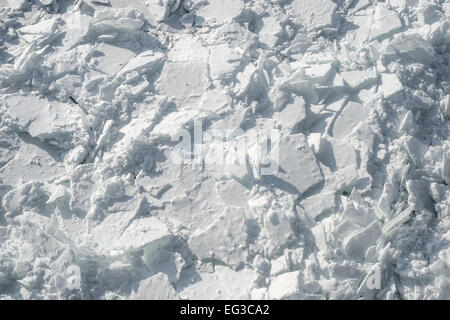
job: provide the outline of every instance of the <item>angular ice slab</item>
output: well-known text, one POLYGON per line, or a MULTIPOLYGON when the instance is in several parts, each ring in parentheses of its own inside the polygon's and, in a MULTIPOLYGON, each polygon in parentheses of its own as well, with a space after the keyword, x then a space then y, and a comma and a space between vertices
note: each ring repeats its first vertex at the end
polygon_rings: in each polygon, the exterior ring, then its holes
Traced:
POLYGON ((343 139, 347 136, 363 121, 367 118, 370 112, 370 109, 356 102, 349 102, 344 108, 341 114, 338 115, 333 127, 333 136, 338 139, 343 139))
POLYGON ((76 104, 62 103, 58 101, 52 101, 36 96, 31 95, 27 96, 11 96, 6 99, 7 108, 6 113, 10 120, 11 126, 21 131, 26 131, 33 137, 39 138, 43 142, 47 141, 55 145, 60 148, 71 149, 75 144, 89 140, 85 120, 85 115, 81 108, 76 104))
POLYGON ((339 19, 336 14, 337 6, 333 1, 329 0, 294 0, 291 5, 291 9, 296 18, 295 21, 305 28, 309 31, 319 31, 323 29, 327 29, 336 30, 339 26, 339 19))
POLYGON ((370 32, 369 41, 373 40, 394 34, 394 33, 399 31, 402 27, 402 23, 397 13, 393 10, 386 9, 383 4, 379 3, 376 8, 372 21, 370 32))
POLYGON ((279 156, 279 168, 274 174, 275 177, 280 179, 282 183, 288 183, 287 189, 301 193, 318 184, 323 181, 323 177, 317 164, 316 159, 303 134, 299 133, 300 134, 290 135, 283 138, 274 146, 271 154, 272 160, 279 156))
POLYGON ((247 236, 245 220, 245 212, 242 208, 232 207, 227 207, 215 222, 214 220, 209 227, 193 235, 189 241, 189 246, 200 259, 219 260, 231 266, 237 266, 245 261, 247 254, 246 244, 247 242, 247 236))

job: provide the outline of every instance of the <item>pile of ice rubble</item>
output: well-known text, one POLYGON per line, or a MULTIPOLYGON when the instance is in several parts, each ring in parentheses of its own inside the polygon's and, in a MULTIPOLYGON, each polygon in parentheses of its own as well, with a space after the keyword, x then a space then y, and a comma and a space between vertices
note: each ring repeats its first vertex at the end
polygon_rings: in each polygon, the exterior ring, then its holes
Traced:
POLYGON ((444 0, 87 0, 0 0, 0 298, 7 299, 426 299, 450 298, 450 63, 450 1, 444 0), (259 129, 274 129, 280 136, 270 144, 279 150, 280 170, 271 176, 258 174, 265 160, 257 155, 259 145, 248 149, 245 165, 177 163, 171 159, 177 144, 170 139, 183 129, 192 129, 195 120, 201 120, 206 128, 240 129, 237 140, 259 129))

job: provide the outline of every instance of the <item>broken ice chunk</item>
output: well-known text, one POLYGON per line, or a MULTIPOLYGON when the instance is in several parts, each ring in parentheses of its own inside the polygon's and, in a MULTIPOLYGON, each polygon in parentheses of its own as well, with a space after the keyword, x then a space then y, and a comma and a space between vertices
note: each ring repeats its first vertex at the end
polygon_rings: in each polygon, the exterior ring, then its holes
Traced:
POLYGON ((351 188, 355 183, 359 177, 358 168, 354 165, 350 165, 338 170, 331 175, 327 177, 326 182, 325 189, 329 191, 332 190, 336 190, 336 191, 345 189, 347 191, 351 191, 351 188))
POLYGON ((254 288, 254 281, 256 274, 252 269, 246 268, 236 271, 225 266, 221 265, 214 265, 215 273, 201 272, 200 271, 199 276, 202 280, 191 283, 183 289, 180 294, 181 298, 186 300, 193 299, 201 299, 205 300, 216 299, 248 299, 251 289, 254 288))
POLYGON ((303 277, 301 271, 295 271, 293 272, 285 273, 278 276, 272 279, 269 289, 269 299, 277 300, 286 299, 298 299, 303 298, 304 294, 301 289, 300 286, 303 281, 303 277))
POLYGON ((443 15, 442 16, 441 10, 437 4, 433 3, 423 3, 423 7, 418 8, 418 12, 417 14, 418 20, 421 25, 426 25, 426 24, 430 25, 440 20, 440 19, 443 15))
POLYGON ((434 204, 429 192, 429 182, 421 179, 411 179, 406 182, 405 186, 408 193, 408 203, 409 207, 417 210, 426 209, 430 211, 434 210, 434 204))
POLYGON ((53 19, 44 20, 32 25, 27 25, 18 29, 18 32, 22 35, 24 39, 30 42, 41 37, 53 37, 61 33, 60 29, 58 32, 58 27, 60 27, 60 20, 55 18, 51 18, 53 19))
POLYGON ((398 194, 398 190, 395 186, 388 182, 384 184, 384 186, 382 194, 378 202, 377 207, 383 214, 384 216, 388 218, 391 216, 392 210, 391 206, 397 199, 398 194))
POLYGON ((84 115, 80 108, 75 105, 64 104, 58 101, 51 101, 35 96, 10 96, 6 101, 7 108, 6 113, 11 119, 11 125, 20 130, 28 132, 31 136, 39 139, 43 142, 48 142, 60 148, 70 149, 78 143, 89 140, 87 129, 84 122, 84 115))
POLYGON ((270 210, 264 217, 264 234, 270 239, 267 247, 265 248, 268 250, 268 254, 271 255, 277 252, 281 248, 290 243, 296 239, 295 233, 287 216, 283 212, 277 213, 270 210))
POLYGON ((330 63, 325 63, 323 64, 316 64, 304 69, 304 75, 305 79, 318 84, 323 85, 327 83, 327 82, 331 77, 335 71, 334 66, 330 63))
POLYGON ((133 220, 126 229, 120 236, 116 242, 115 249, 132 250, 137 250, 142 248, 149 243, 155 240, 160 239, 170 234, 166 225, 154 217, 144 217, 133 220))
POLYGON ((3 196, 2 203, 2 207, 7 210, 7 216, 13 217, 17 215, 22 214, 24 211, 31 210, 35 207, 43 207, 48 197, 42 187, 43 185, 42 183, 33 181, 22 185, 19 187, 11 190, 3 196))
POLYGON ((177 98, 181 99, 194 96, 201 96, 205 89, 207 82, 207 72, 206 67, 203 63, 191 62, 167 62, 164 67, 160 77, 158 87, 161 92, 169 97, 177 98))
POLYGON ((300 65, 300 68, 289 77, 289 81, 308 81, 315 84, 325 84, 330 79, 333 74, 335 70, 331 63, 324 63, 322 64, 304 65, 300 65))
POLYGON ((286 128, 291 133, 295 128, 297 124, 306 119, 306 111, 305 102, 303 97, 295 96, 293 103, 288 103, 282 111, 277 112, 273 115, 274 119, 280 121, 286 128))
POLYGON ((376 218, 372 213, 372 212, 367 210, 364 206, 359 206, 356 202, 351 201, 346 204, 341 216, 340 215, 340 220, 348 221, 355 225, 366 227, 370 222, 376 218))
POLYGON ((424 91, 418 90, 408 90, 406 91, 407 101, 411 103, 409 104, 413 109, 424 110, 428 109, 434 104, 434 100, 426 93, 424 91))
POLYGON ((142 260, 150 273, 155 274, 162 272, 167 275, 170 283, 180 280, 181 272, 186 268, 192 266, 192 255, 186 245, 186 242, 178 236, 169 235, 149 243, 143 248, 143 253, 142 260))
POLYGON ((247 203, 249 190, 245 188, 242 184, 233 179, 225 181, 220 181, 216 183, 217 192, 221 197, 224 202, 229 206, 245 207, 247 203))
POLYGON ((305 211, 309 218, 314 219, 319 216, 333 211, 336 207, 335 196, 335 192, 334 191, 330 192, 327 192, 312 196, 305 199, 301 201, 301 205, 305 211))
POLYGON ((385 99, 388 99, 393 98, 397 96, 403 91, 403 87, 397 76, 394 74, 389 74, 383 73, 382 76, 382 83, 381 92, 382 92, 385 99))
POLYGON ((404 117, 401 123, 400 122, 399 132, 402 133, 411 133, 410 131, 413 129, 414 125, 414 116, 412 111, 410 110, 409 110, 404 117))
POLYGON ((90 29, 93 33, 98 35, 109 34, 113 34, 115 31, 127 33, 134 33, 141 29, 144 24, 142 13, 138 11, 132 9, 126 8, 119 8, 115 9, 106 7, 100 10, 96 10, 93 18, 90 24, 90 29))
POLYGON ((323 181, 323 178, 316 161, 315 157, 308 144, 304 135, 300 133, 294 135, 290 135, 283 138, 274 146, 270 153, 271 159, 276 161, 278 158, 279 169, 273 174, 278 178, 294 187, 295 191, 302 193, 323 181))
POLYGON ((227 207, 218 218, 214 221, 204 230, 192 235, 189 241, 189 245, 192 250, 200 259, 205 260, 212 259, 219 260, 230 266, 236 267, 245 261, 247 257, 247 248, 246 250, 247 234, 245 220, 245 212, 243 208, 231 207, 227 207))
POLYGON ((353 146, 347 143, 342 142, 339 140, 335 139, 325 136, 320 139, 319 149, 316 151, 316 155, 317 159, 334 171, 344 168, 350 165, 357 167, 357 155, 355 150, 353 146))
POLYGON ((404 140, 403 145, 413 163, 417 165, 422 162, 426 149, 426 146, 420 141, 417 138, 409 136, 404 140))
MULTIPOLYGON (((229 111, 232 106, 232 98, 226 93, 222 91, 218 90, 210 90, 205 93, 201 102, 201 108, 207 111, 217 114, 221 114, 229 111)), ((225 128, 228 129, 230 128, 225 128)))
POLYGON ((342 113, 338 115, 336 120, 332 129, 333 136, 338 139, 343 139, 349 135, 357 126, 360 123, 366 120, 370 113, 370 109, 358 103, 350 101, 345 107, 342 113))
POLYGON ((427 41, 420 35, 416 33, 411 34, 403 33, 396 37, 382 50, 381 59, 386 61, 386 64, 395 59, 399 62, 404 64, 413 63, 421 63, 428 66, 434 59, 434 50, 430 43, 427 41))
POLYGON ((441 114, 445 119, 450 118, 450 95, 448 95, 443 99, 441 100, 440 107, 440 112, 441 114))
POLYGON ((248 64, 243 71, 237 74, 236 79, 238 80, 236 85, 235 88, 236 95, 241 96, 243 96, 249 89, 256 73, 257 69, 255 65, 253 64, 248 64))
POLYGON ((209 48, 210 50, 209 60, 211 76, 214 79, 226 79, 233 75, 233 74, 240 64, 241 56, 232 48, 227 44, 223 44, 215 46, 209 48))
POLYGON ((1 1, 0 3, 0 7, 2 7, 1 5, 2 3, 5 7, 9 7, 15 9, 19 9, 23 7, 27 1, 25 0, 4 0, 4 5, 1 1))
POLYGON ((292 14, 293 12, 294 21, 306 28, 308 32, 315 31, 319 31, 323 29, 330 30, 338 30, 340 22, 337 13, 336 15, 337 4, 330 0, 303 0, 301 1, 293 1, 291 5, 292 14))
POLYGON ((290 271, 290 262, 287 256, 288 255, 283 254, 283 255, 276 259, 272 261, 271 265, 270 274, 272 276, 276 276, 285 272, 290 271))
MULTIPOLYGON (((120 77, 130 72, 136 71, 140 73, 146 73, 150 72, 152 73, 160 67, 164 54, 158 52, 154 52, 150 50, 141 53, 129 61, 129 59, 125 60, 129 62, 117 73, 117 77, 120 77)), ((114 58, 118 58, 115 56, 114 54, 114 58)))
POLYGON ((244 8, 244 0, 229 0, 225 1, 221 0, 210 0, 205 4, 196 12, 198 16, 204 18, 206 22, 214 22, 220 25, 231 21, 238 16, 239 16, 244 8))
POLYGON ((361 231, 355 233, 350 236, 345 240, 344 244, 344 248, 347 255, 352 258, 359 261, 363 259, 366 251, 370 246, 374 245, 381 234, 381 229, 379 221, 375 221, 361 231))
POLYGON ((136 54, 127 48, 124 48, 107 44, 106 43, 102 43, 97 46, 94 53, 95 59, 95 69, 109 76, 113 76, 123 68, 131 59, 135 57, 136 54))
POLYGON ((278 21, 271 16, 267 16, 262 18, 262 23, 263 25, 259 32, 258 37, 259 35, 259 41, 267 45, 269 47, 267 48, 272 48, 277 44, 278 38, 282 32, 283 30, 278 21))
POLYGON ((108 0, 113 8, 131 8, 136 9, 142 12, 147 20, 151 23, 159 22, 163 21, 177 10, 180 4, 181 0, 108 0))
POLYGON ((341 76, 348 85, 353 89, 361 89, 375 83, 377 81, 378 77, 377 73, 375 69, 369 69, 367 70, 363 70, 349 71, 340 73, 341 76))
POLYGON ((384 37, 389 36, 399 31, 402 27, 402 23, 397 13, 393 10, 386 9, 382 3, 379 3, 376 7, 371 26, 370 31, 369 41, 384 37))
POLYGON ((414 209, 409 207, 400 213, 392 219, 385 223, 382 229, 382 233, 387 236, 389 236, 393 234, 397 227, 406 222, 410 219, 410 216, 413 210, 414 209))
POLYGON ((171 284, 166 274, 162 273, 159 273, 139 282, 139 286, 136 293, 133 290, 131 297, 135 300, 168 300, 177 299, 178 295, 177 293, 171 284))
POLYGON ((442 165, 442 177, 443 179, 447 184, 450 183, 450 152, 446 151, 443 152, 442 165))

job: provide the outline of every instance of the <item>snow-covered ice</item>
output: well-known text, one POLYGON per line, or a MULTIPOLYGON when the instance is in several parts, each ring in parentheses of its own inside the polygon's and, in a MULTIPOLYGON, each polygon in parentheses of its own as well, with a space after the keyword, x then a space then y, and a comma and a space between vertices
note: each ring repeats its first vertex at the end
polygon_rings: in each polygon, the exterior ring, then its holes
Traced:
POLYGON ((0 299, 450 299, 450 2, 442 0, 78 0, 0 0, 0 299))

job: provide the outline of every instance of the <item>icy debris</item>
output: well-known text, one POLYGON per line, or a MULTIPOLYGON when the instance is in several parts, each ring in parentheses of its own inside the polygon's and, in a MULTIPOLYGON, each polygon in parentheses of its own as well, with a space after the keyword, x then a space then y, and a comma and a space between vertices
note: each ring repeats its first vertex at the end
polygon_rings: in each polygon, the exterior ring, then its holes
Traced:
POLYGON ((135 57, 135 53, 127 48, 124 48, 104 43, 102 43, 95 48, 94 55, 93 68, 109 76, 114 76, 123 68, 129 64, 130 60, 135 57))
POLYGON ((273 48, 277 43, 283 31, 283 29, 277 20, 271 16, 267 16, 262 18, 262 27, 259 31, 258 36, 260 42, 264 44, 269 48, 273 48))
POLYGON ((161 92, 171 98, 184 99, 197 96, 198 97, 202 95, 206 88, 208 79, 206 66, 202 63, 170 62, 166 62, 162 71, 158 87, 161 92))
POLYGON ((203 280, 191 284, 180 292, 180 299, 202 299, 206 300, 217 299, 249 299, 251 291, 254 287, 254 280, 256 277, 256 272, 248 268, 244 268, 238 271, 233 270, 225 266, 217 265, 214 268, 215 272, 199 272, 200 276, 203 280))
POLYGON ((318 166, 314 155, 308 145, 305 136, 301 133, 293 135, 290 135, 283 138, 273 147, 271 154, 273 158, 278 155, 279 159, 278 163, 280 170, 273 175, 295 188, 291 191, 294 191, 302 193, 323 181, 323 178, 318 166))
POLYGON ((355 13, 366 8, 371 4, 370 0, 356 0, 358 1, 353 1, 354 3, 352 8, 350 9, 355 13))
POLYGON ((441 101, 440 105, 440 109, 441 115, 445 118, 450 118, 450 95, 448 95, 441 101))
POLYGON ((336 15, 337 5, 330 0, 306 0, 304 1, 293 1, 289 8, 292 10, 294 21, 302 26, 308 31, 332 30, 334 31, 339 28, 340 23, 337 13, 336 15))
POLYGON ((108 0, 113 8, 132 8, 138 10, 143 13, 146 19, 149 23, 159 23, 165 20, 179 8, 181 1, 182 0, 119 0, 108 0))
POLYGON ((283 213, 277 213, 270 210, 265 217, 264 215, 264 235, 266 235, 269 240, 265 249, 267 250, 269 255, 275 254, 277 252, 282 248, 296 240, 296 236, 290 221, 287 215, 283 213))
POLYGON ((325 63, 321 64, 310 64, 300 65, 298 70, 290 76, 290 81, 306 81, 310 82, 314 84, 325 85, 330 79, 334 73, 335 69, 331 63, 325 63))
POLYGON ((441 11, 439 5, 438 5, 434 3, 424 3, 418 10, 418 15, 417 13, 419 23, 422 25, 430 25, 440 20, 441 17, 443 16, 441 11))
POLYGON ((369 41, 384 37, 389 36, 399 31, 402 27, 402 23, 397 13, 393 10, 386 9, 382 3, 379 3, 376 8, 371 25, 370 32, 369 41))
POLYGON ((247 203, 248 199, 248 193, 249 193, 248 189, 238 182, 234 180, 228 180, 226 181, 220 181, 216 183, 216 187, 218 192, 222 199, 228 206, 245 207, 247 203))
MULTIPOLYGON (((127 58, 128 63, 117 73, 116 77, 123 77, 132 72, 138 72, 141 74, 151 74, 159 69, 162 61, 164 57, 164 54, 149 50, 144 52, 143 52, 136 56, 130 61, 127 58)), ((117 58, 117 50, 115 50, 113 55, 116 60, 117 58)))
POLYGON ((337 118, 332 129, 333 137, 339 139, 343 139, 346 137, 361 123, 362 119, 367 119, 370 113, 370 109, 356 102, 350 101, 345 107, 341 114, 338 114, 337 118))
POLYGON ((408 90, 406 93, 407 100, 414 109, 423 110, 429 109, 434 103, 434 100, 426 93, 420 90, 408 90))
POLYGON ((215 114, 220 114, 228 112, 232 106, 232 100, 231 96, 224 92, 220 90, 210 90, 203 95, 201 103, 201 107, 206 111, 211 112, 215 114))
POLYGON ((450 179, 450 153, 449 151, 445 151, 443 154, 442 163, 442 177, 446 183, 449 183, 450 179))
POLYGON ((72 4, 55 0, 25 1, 0 0, 0 115, 0 225, 0 282, 1 298, 72 299, 268 299, 424 299, 447 298, 448 233, 450 164, 447 121, 450 117, 450 101, 447 90, 448 16, 450 6, 444 1, 366 0, 274 1, 84 0, 72 4), (193 123, 202 120, 204 161, 177 163, 174 151, 180 146, 169 138, 194 129, 193 123), (251 136, 269 130, 276 133, 268 143, 269 154, 263 153, 265 141, 249 141, 251 136), (214 161, 219 146, 224 148, 227 164, 214 161), (208 135, 212 131, 225 131, 230 141, 208 135), (243 159, 234 152, 243 144, 246 148, 243 159))
POLYGON ((426 147, 423 143, 416 138, 411 136, 409 136, 404 140, 403 145, 408 155, 414 164, 417 165, 421 163, 422 162, 424 153, 425 153, 426 147))
POLYGON ((270 271, 270 275, 272 276, 276 276, 283 273, 290 271, 290 262, 288 256, 287 256, 283 254, 283 255, 276 259, 272 261, 270 271))
POLYGON ((226 2, 219 0, 208 0, 208 2, 202 6, 196 12, 197 15, 205 19, 205 21, 221 25, 225 23, 230 22, 234 19, 239 16, 244 8, 244 0, 230 0, 226 2))
POLYGON ((379 221, 375 221, 361 231, 353 234, 348 237, 344 242, 344 248, 347 255, 352 258, 359 261, 363 259, 368 248, 376 243, 376 241, 381 234, 381 227, 379 221))
POLYGON ((186 242, 178 236, 170 235, 149 243, 144 247, 143 252, 142 260, 150 273, 151 274, 156 274, 161 272, 167 275, 168 279, 171 283, 175 283, 180 280, 183 271, 192 266, 193 262, 193 257, 190 249, 186 246, 186 242))
POLYGON ((197 256, 201 259, 219 260, 229 265, 234 267, 238 266, 246 260, 247 254, 247 250, 246 246, 247 240, 247 235, 245 219, 245 211, 241 208, 231 207, 227 207, 222 213, 210 226, 191 237, 189 241, 189 246, 197 256))
POLYGON ((285 273, 278 276, 272 279, 269 288, 269 299, 277 300, 286 299, 300 299, 305 295, 300 288, 300 285, 303 280, 302 273, 299 271, 295 271, 293 272, 285 273))
POLYGON ((168 280, 167 276, 163 273, 159 273, 146 279, 139 282, 137 291, 133 292, 131 298, 137 300, 170 300, 175 299, 179 296, 175 290, 168 280))
POLYGON ((118 242, 125 244, 125 248, 128 250, 135 250, 141 248, 151 242, 155 239, 161 238, 169 234, 168 230, 166 225, 162 223, 157 219, 153 217, 144 217, 132 221, 126 229, 120 236, 118 242), (151 238, 148 236, 151 235, 151 238))
POLYGON ((413 129, 415 121, 414 120, 414 116, 412 111, 410 110, 409 110, 404 117, 401 123, 400 122, 399 132, 402 133, 411 133, 411 132, 413 129))
POLYGON ((26 0, 5 0, 6 3, 4 5, 11 8, 15 9, 19 9, 23 8, 26 2, 26 0))
POLYGON ((127 8, 119 9, 112 9, 107 7, 101 10, 96 10, 90 24, 90 32, 91 32, 97 35, 110 34, 114 34, 114 32, 135 33, 143 27, 144 23, 144 19, 141 12, 127 8))
POLYGON ((324 214, 333 212, 336 208, 335 192, 324 192, 326 193, 321 193, 317 195, 307 198, 301 202, 301 206, 308 216, 309 218, 314 219, 319 216, 324 214))
POLYGON ((389 236, 393 235, 397 228, 401 225, 409 220, 412 212, 413 212, 413 208, 408 208, 398 214, 386 223, 384 225, 382 228, 382 232, 387 236, 389 236))
POLYGON ((403 92, 403 87, 397 76, 394 74, 387 74, 383 73, 381 76, 382 86, 381 90, 383 94, 384 98, 388 99, 393 98, 399 95, 399 93, 403 92))
POLYGON ((10 216, 12 217, 23 213, 24 211, 31 210, 36 206, 43 206, 48 197, 44 190, 42 188, 42 183, 34 182, 30 182, 10 191, 3 197, 2 201, 2 205, 8 212, 6 216, 10 216))
POLYGON ((393 208, 392 207, 393 203, 397 200, 399 194, 398 190, 395 186, 388 182, 384 185, 382 194, 378 202, 377 207, 382 213, 385 217, 389 218, 391 216, 393 208))
POLYGON ((52 144, 60 148, 69 149, 78 144, 89 141, 89 137, 86 129, 84 113, 78 106, 74 105, 65 104, 58 101, 52 101, 35 96, 11 96, 6 100, 7 108, 6 112, 11 126, 17 130, 26 131, 33 137, 40 139, 43 142, 52 144))
POLYGON ((396 61, 406 63, 421 63, 428 66, 434 59, 434 50, 430 43, 426 41, 419 35, 415 33, 410 34, 406 33, 402 33, 397 36, 393 40, 382 47, 380 60, 385 62, 396 61))
POLYGON ((211 77, 214 79, 226 79, 232 76, 235 71, 239 66, 241 62, 240 63, 241 56, 236 50, 232 48, 227 44, 223 44, 219 45, 210 47, 209 61, 210 67, 211 77))
POLYGON ((283 124, 290 133, 297 127, 295 126, 299 124, 306 119, 306 109, 305 102, 303 98, 298 96, 295 96, 292 103, 288 103, 283 110, 274 114, 273 118, 279 121, 283 124))
POLYGON ((354 71, 341 72, 340 75, 347 84, 353 89, 361 89, 369 86, 376 82, 378 78, 378 75, 375 69, 368 69, 370 70, 354 71))
POLYGON ((62 32, 57 30, 60 28, 61 21, 55 18, 51 18, 53 19, 43 20, 33 25, 29 25, 22 27, 17 30, 28 43, 41 38, 54 37, 62 32))
POLYGON ((421 210, 425 209, 430 211, 434 209, 434 204, 432 199, 430 195, 430 188, 429 184, 426 180, 420 179, 411 179, 406 182, 405 186, 408 193, 408 198, 407 200, 410 207, 416 210, 421 210))

